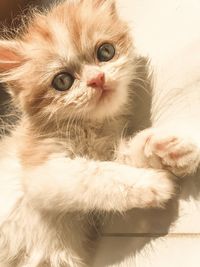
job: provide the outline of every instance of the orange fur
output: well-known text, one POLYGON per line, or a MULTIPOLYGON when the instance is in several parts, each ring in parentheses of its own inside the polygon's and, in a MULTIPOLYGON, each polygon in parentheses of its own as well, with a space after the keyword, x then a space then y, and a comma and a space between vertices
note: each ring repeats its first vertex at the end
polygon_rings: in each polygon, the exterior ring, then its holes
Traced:
MULTIPOLYGON (((68 0, 53 7, 46 13, 33 15, 26 30, 14 41, 0 41, 0 61, 1 77, 3 81, 8 83, 8 87, 16 103, 22 111, 22 118, 18 127, 12 134, 1 146, 2 157, 6 162, 0 168, 3 173, 0 177, 1 184, 12 187, 5 203, 14 203, 14 207, 10 208, 0 229, 0 263, 10 267, 33 266, 37 267, 44 266, 59 267, 57 266, 82 267, 91 266, 91 260, 88 256, 93 227, 89 225, 87 215, 96 212, 114 211, 123 212, 134 207, 141 207, 160 206, 168 200, 174 192, 173 183, 169 180, 167 175, 159 171, 147 169, 139 169, 117 163, 115 156, 115 150, 122 136, 126 131, 127 124, 132 126, 132 114, 134 103, 134 91, 132 87, 132 82, 136 74, 135 55, 127 25, 117 16, 114 1, 102 0, 68 0), (67 91, 60 91, 52 84, 53 78, 62 72, 66 72, 73 76, 73 85, 67 91), (115 52, 108 62, 98 58, 97 49, 104 43, 110 43, 115 52), (104 85, 98 89, 88 84, 88 73, 103 73, 104 85), (16 168, 14 175, 10 164, 16 168)), ((93 218, 96 227, 99 223, 93 218)))
MULTIPOLYGON (((79 5, 67 1, 62 4, 55 7, 45 15, 35 14, 26 31, 18 38, 21 46, 20 56, 9 46, 6 51, 0 51, 0 58, 4 57, 8 54, 12 61, 17 58, 20 62, 19 67, 14 69, 15 75, 13 75, 13 69, 10 69, 10 74, 6 75, 5 80, 11 84, 14 80, 15 86, 11 88, 15 98, 26 113, 35 118, 42 117, 46 121, 49 115, 48 112, 44 113, 45 107, 54 110, 63 103, 65 102, 65 110, 67 110, 66 101, 66 94, 59 94, 51 88, 51 81, 56 73, 63 70, 70 70, 77 78, 76 87, 83 79, 82 75, 84 68, 84 64, 95 65, 100 68, 101 66, 97 60, 95 55, 97 47, 103 42, 109 42, 115 44, 117 51, 115 61, 122 55, 129 57, 131 44, 129 35, 127 25, 117 17, 114 11, 114 5, 112 1, 92 1, 87 0, 81 1, 79 5)), ((69 108, 75 108, 75 104, 71 101, 69 108)), ((89 88, 91 97, 95 93, 89 88)), ((78 91, 77 100, 80 97, 78 91)))

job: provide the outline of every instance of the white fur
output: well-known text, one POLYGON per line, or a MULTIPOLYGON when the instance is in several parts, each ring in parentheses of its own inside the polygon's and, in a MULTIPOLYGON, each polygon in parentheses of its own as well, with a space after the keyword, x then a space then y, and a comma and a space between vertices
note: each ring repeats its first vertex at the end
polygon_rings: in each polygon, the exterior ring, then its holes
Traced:
MULTIPOLYGON (((138 152, 139 147, 137 142, 131 146, 127 156, 126 140, 122 140, 122 144, 118 147, 127 123, 132 124, 132 114, 134 102, 132 81, 135 76, 135 60, 132 49, 128 45, 126 55, 118 55, 117 59, 100 67, 105 72, 108 85, 114 82, 114 93, 95 105, 94 100, 96 96, 93 88, 89 88, 84 79, 77 79, 69 92, 62 94, 53 89, 50 84, 57 71, 57 53, 49 60, 40 56, 47 52, 47 59, 51 51, 42 43, 35 43, 36 38, 27 45, 23 45, 23 51, 30 60, 4 78, 8 81, 18 80, 23 88, 15 95, 22 107, 25 101, 29 101, 36 87, 44 86, 48 93, 45 97, 53 96, 53 100, 48 106, 44 106, 42 112, 35 117, 23 116, 21 123, 11 136, 3 140, 0 145, 0 169, 2 173, 0 177, 0 195, 7 206, 0 209, 1 224, 0 229, 0 264, 9 267, 74 267, 91 266, 90 247, 94 246, 91 241, 93 236, 94 228, 98 226, 94 214, 102 214, 106 212, 123 212, 132 208, 161 207, 174 195, 174 182, 166 171, 138 168, 144 157, 142 153, 130 158, 135 148, 138 152), (22 151, 30 149, 33 156, 40 156, 43 151, 34 150, 38 145, 42 150, 49 151, 47 158, 42 159, 38 162, 29 162, 27 166, 26 161, 21 155, 22 151), (29 128, 38 118, 37 132, 33 133, 29 128), (50 131, 44 133, 45 123, 50 121, 50 131), (34 138, 33 144, 29 141, 32 134, 34 138), (44 138, 46 133, 49 138, 44 138), (91 226, 91 220, 95 222, 91 226), (40 126, 40 121, 44 124, 40 126), (38 119, 40 115, 42 120, 38 119)), ((62 38, 59 48, 62 53, 64 40, 60 29, 57 33, 57 38, 62 38)), ((113 2, 109 2, 101 7, 106 10, 113 2)), ((66 61, 59 66, 66 66, 66 61)), ((9 49, 5 54, 11 55, 9 49)), ((96 45, 96 39, 92 46, 96 45)))
MULTIPOLYGON (((3 176, 1 174, 1 183, 4 184, 4 197, 2 201, 9 201, 12 205, 2 211, 0 217, 4 217, 1 227, 0 244, 0 259, 2 264, 11 262, 9 266, 29 266, 33 267, 40 266, 50 266, 55 267, 62 266, 86 266, 81 262, 84 258, 87 263, 88 245, 82 245, 90 242, 86 237, 92 230, 88 223, 88 212, 99 212, 112 211, 123 212, 134 207, 140 207, 160 206, 168 200, 172 195, 174 191, 174 187, 173 183, 165 172, 148 169, 138 169, 113 162, 93 160, 78 157, 74 160, 66 157, 61 153, 52 154, 46 162, 37 167, 29 167, 24 169, 17 167, 17 171, 12 176, 13 170, 13 163, 10 170, 6 169, 3 176), (5 183, 8 188, 12 186, 14 194, 10 195, 9 190, 5 188, 5 183), (16 258, 15 262, 9 261, 16 258)), ((88 156, 94 158, 104 158, 109 157, 110 144, 113 144, 113 137, 106 126, 104 130, 108 131, 107 136, 102 139, 102 132, 98 139, 98 130, 91 130, 87 133, 91 135, 84 149, 85 138, 76 151, 87 149, 88 156)), ((16 150, 20 149, 21 138, 18 129, 18 135, 7 141, 6 150, 3 150, 3 160, 8 154, 7 165, 11 154, 13 155, 13 161, 18 162, 16 150)), ((1 171, 3 166, 3 161, 1 161, 1 171)))

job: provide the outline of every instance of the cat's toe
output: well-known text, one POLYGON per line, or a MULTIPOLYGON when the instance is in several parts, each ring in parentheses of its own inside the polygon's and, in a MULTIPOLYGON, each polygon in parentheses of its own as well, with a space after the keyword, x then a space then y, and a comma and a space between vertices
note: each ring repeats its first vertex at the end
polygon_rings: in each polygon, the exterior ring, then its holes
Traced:
POLYGON ((150 187, 149 196, 151 195, 151 199, 150 204, 152 207, 164 207, 166 203, 176 195, 177 191, 177 186, 175 183, 174 177, 168 173, 162 171, 158 171, 156 177, 153 179, 155 179, 155 183, 150 187))
POLYGON ((194 173, 197 169, 200 162, 200 149, 197 145, 186 138, 179 137, 175 135, 170 135, 164 137, 158 133, 151 136, 146 144, 145 149, 145 155, 153 165, 156 160, 158 166, 158 161, 162 168, 167 168, 175 174, 179 176, 185 176, 194 173))
MULTIPOLYGON (((170 172, 159 170, 157 171, 153 170, 152 175, 152 176, 148 178, 148 180, 144 179, 144 183, 143 192, 141 190, 141 196, 144 207, 156 207, 163 208, 168 201, 174 197, 177 193, 177 184, 174 176, 169 173, 170 172)), ((143 178, 141 178, 140 182, 143 183, 143 178)))

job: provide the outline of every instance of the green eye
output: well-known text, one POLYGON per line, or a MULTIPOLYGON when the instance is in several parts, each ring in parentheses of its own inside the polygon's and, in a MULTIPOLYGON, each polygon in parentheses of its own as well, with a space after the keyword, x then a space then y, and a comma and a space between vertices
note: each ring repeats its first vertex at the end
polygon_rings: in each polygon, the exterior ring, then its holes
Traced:
POLYGON ((70 89, 74 82, 74 78, 71 74, 67 73, 60 73, 58 74, 54 77, 54 78, 52 82, 52 87, 57 90, 60 91, 65 91, 70 89))
POLYGON ((108 43, 106 43, 102 45, 98 48, 97 55, 97 57, 100 62, 106 62, 111 60, 115 55, 115 49, 113 45, 108 43))

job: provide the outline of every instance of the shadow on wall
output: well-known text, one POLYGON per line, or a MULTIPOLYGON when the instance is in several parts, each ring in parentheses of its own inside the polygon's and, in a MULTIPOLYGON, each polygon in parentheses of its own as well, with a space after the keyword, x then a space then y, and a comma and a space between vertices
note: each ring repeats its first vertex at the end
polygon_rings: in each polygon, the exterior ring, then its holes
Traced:
MULTIPOLYGON (((103 238, 99 240, 98 248, 93 267, 124 266, 134 267, 143 265, 137 265, 138 254, 140 259, 140 264, 142 264, 141 259, 143 257, 147 258, 151 255, 157 257, 156 251, 160 254, 159 246, 159 242, 163 243, 169 231, 169 228, 173 226, 182 216, 186 216, 187 214, 182 214, 180 207, 180 201, 188 201, 194 205, 195 201, 200 199, 200 170, 192 177, 186 177, 181 182, 181 193, 179 199, 172 199, 164 209, 138 209, 132 210, 123 215, 113 216, 108 218, 109 224, 104 233, 102 234, 103 238), (119 229, 123 229, 123 233, 119 232, 119 229), (123 265, 129 263, 130 258, 130 265, 123 265)), ((180 235, 182 235, 182 231, 180 235)))
POLYGON ((99 243, 99 244, 93 267, 121 266, 124 266, 123 263, 126 259, 126 264, 130 257, 130 266, 136 266, 132 264, 135 258, 136 259, 138 254, 142 253, 146 257, 152 248, 154 251, 154 243, 157 239, 162 237, 164 238, 167 234, 171 225, 176 221, 179 213, 178 204, 178 200, 174 200, 169 202, 165 209, 134 209, 128 212, 122 216, 120 215, 109 218, 109 227, 106 232, 102 234, 103 238, 99 243), (123 233, 119 233, 119 229, 123 229, 123 233), (116 227, 116 233, 112 230, 116 227))

